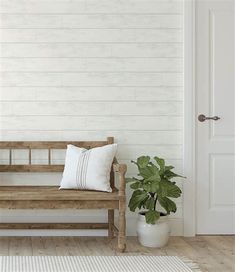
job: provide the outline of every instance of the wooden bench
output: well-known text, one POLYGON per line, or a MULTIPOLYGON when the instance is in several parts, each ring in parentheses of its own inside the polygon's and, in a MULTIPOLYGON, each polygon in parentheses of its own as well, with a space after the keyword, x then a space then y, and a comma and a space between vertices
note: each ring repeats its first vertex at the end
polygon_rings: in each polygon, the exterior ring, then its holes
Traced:
MULTIPOLYGON (((116 158, 113 163, 110 175, 111 193, 95 191, 71 190, 58 190, 59 186, 0 186, 0 208, 3 209, 108 209, 108 223, 20 223, 0 223, 0 229, 90 229, 108 229, 108 237, 111 238, 117 233, 118 241, 117 249, 121 252, 125 251, 126 243, 126 230, 125 213, 126 207, 125 184, 125 175, 127 168, 125 164, 118 164, 116 158), (118 229, 114 224, 114 211, 116 208, 119 212, 118 219, 118 229), (119 188, 117 189, 114 182, 115 177, 114 172, 118 173, 119 179, 119 188)), ((0 165, 0 172, 63 172, 64 165, 52 164, 51 154, 53 149, 66 149, 68 144, 72 144, 79 147, 90 148, 98 147, 114 143, 114 137, 108 137, 106 141, 65 141, 41 142, 4 141, 0 142, 0 149, 9 149, 9 164, 0 165), (32 149, 48 149, 48 164, 32 164, 32 149), (28 149, 28 164, 19 165, 13 164, 12 154, 13 150, 28 149)))

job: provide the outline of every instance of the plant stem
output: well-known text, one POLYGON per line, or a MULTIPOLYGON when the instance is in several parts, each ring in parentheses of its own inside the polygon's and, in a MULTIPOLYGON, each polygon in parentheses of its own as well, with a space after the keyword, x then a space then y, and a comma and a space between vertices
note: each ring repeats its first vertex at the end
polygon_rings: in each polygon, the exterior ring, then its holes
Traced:
POLYGON ((152 192, 149 193, 152 198, 156 197, 155 196, 155 193, 150 193, 152 192))
POLYGON ((156 198, 154 202, 154 209, 156 212, 156 205, 158 197, 156 194, 156 198))

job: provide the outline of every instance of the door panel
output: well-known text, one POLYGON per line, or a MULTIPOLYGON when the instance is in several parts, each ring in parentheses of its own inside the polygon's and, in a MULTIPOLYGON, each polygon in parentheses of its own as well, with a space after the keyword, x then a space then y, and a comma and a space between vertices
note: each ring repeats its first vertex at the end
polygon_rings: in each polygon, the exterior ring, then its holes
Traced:
POLYGON ((196 76, 197 108, 198 115, 203 114, 207 116, 220 116, 219 121, 207 120, 203 122, 197 122, 197 234, 231 234, 235 233, 235 86, 234 82, 235 78, 235 1, 212 1, 196 1, 196 76))
POLYGON ((231 208, 235 205, 234 190, 234 184, 231 182, 227 182, 225 181, 235 180, 235 172, 230 170, 235 166, 235 155, 231 154, 225 154, 227 155, 219 154, 214 154, 210 156, 210 181, 209 179, 210 187, 210 209, 217 208, 223 208, 227 209, 231 208))
POLYGON ((212 122, 212 136, 217 137, 225 136, 228 137, 235 137, 235 126, 230 124, 235 124, 234 104, 235 106, 235 93, 230 91, 234 89, 234 82, 235 78, 234 69, 234 45, 235 47, 234 38, 234 33, 235 29, 234 24, 234 11, 228 10, 215 10, 211 9, 209 12, 209 17, 210 21, 209 25, 210 49, 209 54, 210 52, 210 83, 209 81, 211 92, 210 96, 211 108, 211 115, 219 115, 223 121, 218 123, 212 122))

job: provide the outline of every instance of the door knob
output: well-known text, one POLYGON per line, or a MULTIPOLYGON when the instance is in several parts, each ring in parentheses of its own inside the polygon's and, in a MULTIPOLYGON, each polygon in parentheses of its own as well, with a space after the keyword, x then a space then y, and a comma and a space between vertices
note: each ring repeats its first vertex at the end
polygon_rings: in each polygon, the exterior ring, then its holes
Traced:
POLYGON ((207 120, 212 120, 216 121, 220 119, 221 118, 217 116, 209 117, 204 116, 206 115, 201 114, 198 116, 198 120, 201 122, 203 122, 207 120))

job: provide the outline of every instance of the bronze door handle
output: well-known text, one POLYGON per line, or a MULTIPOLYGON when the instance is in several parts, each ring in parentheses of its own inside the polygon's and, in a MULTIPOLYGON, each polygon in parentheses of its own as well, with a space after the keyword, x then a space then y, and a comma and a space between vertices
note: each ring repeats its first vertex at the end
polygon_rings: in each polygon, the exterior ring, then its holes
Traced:
POLYGON ((221 118, 217 116, 209 117, 204 116, 206 115, 201 114, 198 116, 198 120, 201 122, 203 122, 207 120, 212 120, 216 121, 220 119, 221 118))

